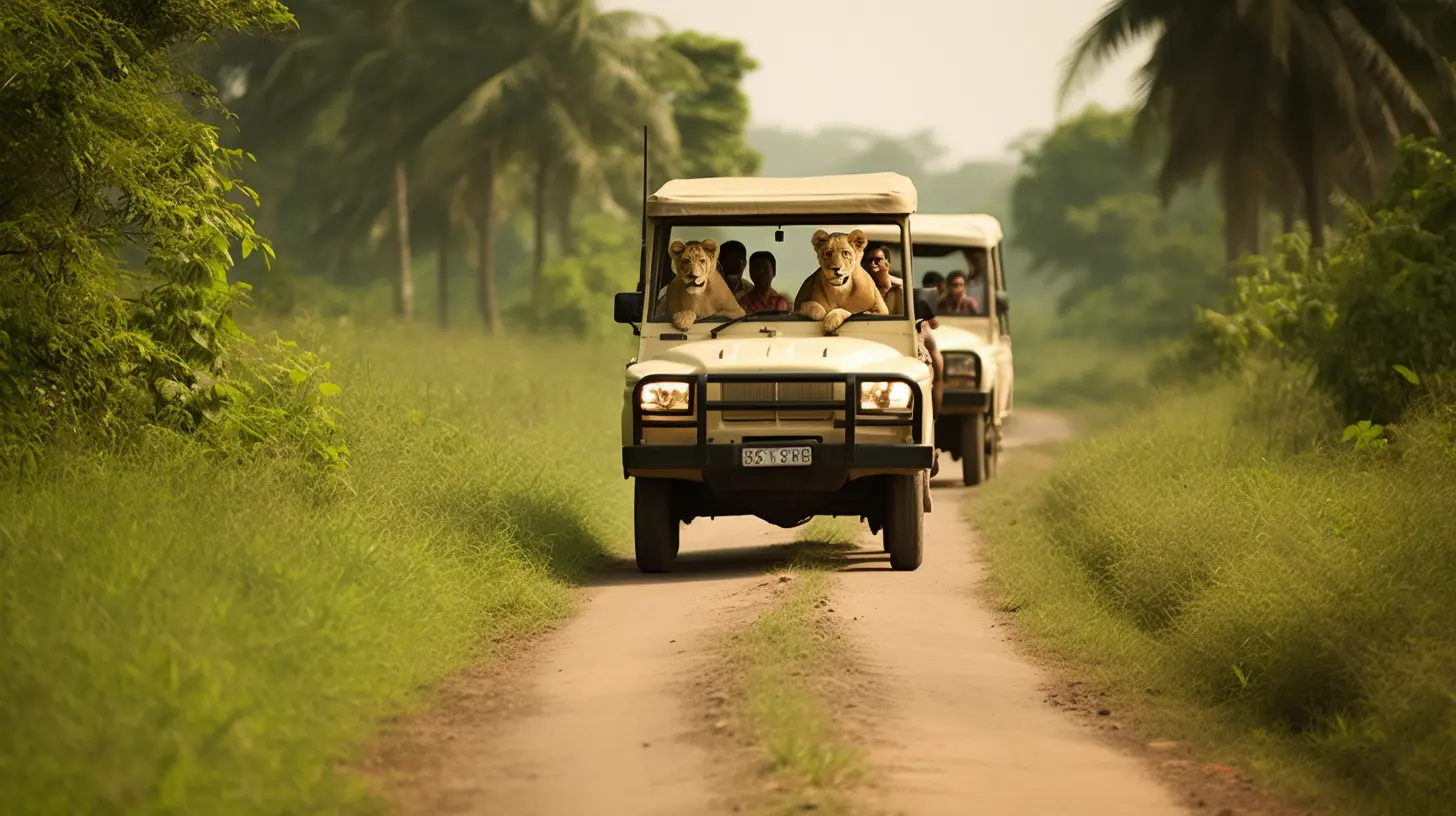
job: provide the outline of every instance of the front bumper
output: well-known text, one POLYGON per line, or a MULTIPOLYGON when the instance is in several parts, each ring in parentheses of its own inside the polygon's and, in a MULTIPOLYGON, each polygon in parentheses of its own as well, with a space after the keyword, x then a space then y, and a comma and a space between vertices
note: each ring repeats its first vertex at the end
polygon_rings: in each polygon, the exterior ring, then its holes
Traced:
POLYGON ((942 413, 951 414, 960 414, 983 413, 989 409, 991 402, 990 393, 985 391, 961 390, 946 390, 942 397, 942 413))
POLYGON ((853 470, 872 470, 880 472, 910 472, 930 468, 934 460, 933 446, 916 444, 868 445, 816 444, 787 438, 773 443, 690 445, 637 445, 623 448, 624 473, 659 471, 699 471, 705 483, 717 491, 771 490, 782 491, 830 491, 844 486, 853 470), (813 449, 812 464, 807 466, 756 468, 742 466, 741 451, 746 448, 801 444, 813 449))
POLYGON ((924 395, 917 381, 901 375, 864 373, 832 374, 785 373, 771 374, 702 374, 693 378, 691 408, 679 415, 644 415, 638 408, 643 387, 656 381, 681 381, 681 376, 648 375, 637 382, 631 393, 631 443, 623 448, 624 478, 636 472, 701 471, 704 481, 720 490, 774 489, 833 490, 846 483, 852 470, 905 471, 928 468, 933 464, 934 448, 924 440, 924 395), (773 410, 776 414, 834 412, 834 427, 843 433, 842 442, 827 442, 785 434, 780 438, 761 438, 728 444, 708 442, 709 413, 773 410), (708 400, 708 386, 726 383, 830 383, 843 385, 842 398, 818 400, 708 400), (886 381, 908 383, 915 395, 908 414, 886 414, 859 410, 860 383, 886 381), (745 468, 740 464, 743 447, 806 445, 814 448, 813 465, 798 467, 745 468), (858 444, 855 432, 867 428, 910 428, 910 444, 858 444), (644 431, 653 428, 694 429, 694 444, 645 444, 644 431))

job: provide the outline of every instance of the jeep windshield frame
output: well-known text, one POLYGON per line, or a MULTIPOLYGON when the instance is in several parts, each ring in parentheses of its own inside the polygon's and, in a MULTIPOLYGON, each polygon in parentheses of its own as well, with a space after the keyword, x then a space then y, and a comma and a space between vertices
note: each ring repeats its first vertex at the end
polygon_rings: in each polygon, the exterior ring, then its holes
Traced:
MULTIPOLYGON (((871 248, 878 243, 895 244, 893 249, 908 259, 912 244, 906 215, 828 214, 795 214, 737 215, 682 215, 653 217, 644 297, 647 302, 646 324, 671 324, 671 315, 667 314, 658 296, 672 280, 674 272, 669 248, 673 240, 698 240, 681 234, 682 229, 718 230, 739 228, 792 229, 824 229, 847 232, 869 224, 897 229, 901 235, 898 242, 870 240, 871 248)), ((800 278, 801 272, 776 264, 775 289, 789 301, 789 313, 755 318, 755 322, 810 322, 808 318, 794 313, 793 304, 799 288, 819 267, 815 266, 800 278)), ((902 311, 898 314, 879 315, 861 314, 854 321, 887 322, 912 320, 914 315, 913 288, 907 270, 901 280, 904 291, 902 311)), ((730 318, 720 315, 698 317, 697 323, 717 325, 728 322, 730 318)), ((748 256, 753 254, 755 248, 748 248, 748 256)), ((744 278, 749 279, 746 268, 744 278)))

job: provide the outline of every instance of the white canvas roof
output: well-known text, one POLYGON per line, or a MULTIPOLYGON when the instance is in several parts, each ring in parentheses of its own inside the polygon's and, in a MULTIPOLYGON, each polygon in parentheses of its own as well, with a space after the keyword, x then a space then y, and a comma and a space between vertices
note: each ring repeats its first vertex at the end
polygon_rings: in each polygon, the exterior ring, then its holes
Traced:
POLYGON ((919 195, 910 179, 897 173, 865 174, 792 178, 741 177, 673 180, 664 185, 647 200, 648 215, 654 217, 700 216, 847 215, 905 215, 915 212, 919 195))
MULTIPOLYGON (((991 248, 1001 241, 1003 236, 999 219, 983 214, 969 214, 917 213, 910 219, 911 240, 919 243, 958 246, 991 248)), ((887 225, 866 225, 861 227, 872 241, 898 243, 900 238, 898 229, 887 225)))

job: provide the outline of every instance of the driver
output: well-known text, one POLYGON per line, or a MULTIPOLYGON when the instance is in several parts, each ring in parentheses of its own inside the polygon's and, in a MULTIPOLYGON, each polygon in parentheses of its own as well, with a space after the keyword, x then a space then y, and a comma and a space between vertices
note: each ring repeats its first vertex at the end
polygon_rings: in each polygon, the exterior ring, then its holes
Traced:
POLYGON ((885 245, 877 244, 869 249, 864 258, 865 267, 875 281, 890 315, 904 315, 904 291, 903 282, 890 274, 889 252, 885 245))
POLYGON ((748 313, 771 311, 790 312, 790 305, 786 297, 771 287, 776 274, 776 260, 774 255, 767 251, 759 251, 752 254, 749 260, 749 276, 752 281, 752 287, 748 293, 739 298, 739 305, 748 313))

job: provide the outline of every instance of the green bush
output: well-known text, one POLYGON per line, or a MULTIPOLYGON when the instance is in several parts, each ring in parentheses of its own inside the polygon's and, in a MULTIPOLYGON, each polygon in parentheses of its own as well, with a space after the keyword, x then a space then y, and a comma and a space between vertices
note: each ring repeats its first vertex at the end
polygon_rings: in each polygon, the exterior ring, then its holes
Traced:
MULTIPOLYGON (((0 470, 36 469, 43 450, 58 435, 81 433, 114 442, 149 424, 186 433, 216 432, 225 438, 251 430, 220 427, 232 419, 278 406, 243 406, 262 381, 234 351, 245 339, 230 314, 247 289, 228 280, 234 253, 273 252, 258 234, 242 203, 257 198, 234 178, 244 154, 220 147, 217 128, 198 119, 197 109, 214 118, 223 114, 213 88, 178 63, 178 50, 219 33, 284 26, 293 19, 275 0, 162 4, 138 0, 100 4, 15 0, 0 7, 0 76, 4 76, 5 103, 0 106, 0 381, 0 470)), ((315 416, 300 419, 306 429, 315 416)))
POLYGON ((0 812, 275 813, 373 812, 374 805, 360 780, 334 769, 368 740, 381 717, 416 702, 420 691, 501 638, 535 629, 571 608, 570 581, 625 534, 626 493, 618 462, 621 354, 584 344, 486 340, 474 333, 293 327, 291 333, 323 339, 350 432, 351 467, 323 472, 292 455, 219 457, 194 438, 160 430, 119 456, 79 449, 50 456, 34 477, 0 492, 0 748, 0 812))
POLYGON ((1450 393, 1456 359, 1456 251, 1456 163, 1433 142, 1406 140, 1399 145, 1400 163, 1391 183, 1391 192, 1366 208, 1350 206, 1348 234, 1326 257, 1312 254, 1302 238, 1286 235, 1273 257, 1249 259, 1224 311, 1203 310, 1196 331, 1180 362, 1198 369, 1240 370, 1251 358, 1271 359, 1315 372, 1313 384, 1323 391, 1347 420, 1397 421, 1421 393, 1413 385, 1450 393))
POLYGON ((1456 794, 1456 602, 1456 564, 1448 552, 1456 514, 1456 415, 1449 411, 1412 418, 1389 446, 1344 447, 1287 455, 1273 451, 1244 418, 1243 395, 1228 390, 1167 400, 1116 431, 1075 444, 1032 502, 1024 502, 1025 485, 993 489, 978 517, 988 528, 994 578, 1040 641, 1095 670, 1116 688, 1153 690, 1153 705, 1182 711, 1203 738, 1287 781, 1316 779, 1325 800, 1365 814, 1444 813, 1456 794))

